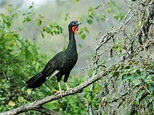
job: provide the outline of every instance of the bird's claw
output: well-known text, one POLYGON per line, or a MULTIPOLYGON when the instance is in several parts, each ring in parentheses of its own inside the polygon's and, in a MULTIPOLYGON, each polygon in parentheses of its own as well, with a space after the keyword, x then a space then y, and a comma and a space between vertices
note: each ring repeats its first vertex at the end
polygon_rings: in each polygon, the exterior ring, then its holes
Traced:
POLYGON ((67 88, 66 93, 70 91, 73 91, 73 88, 70 88, 67 84, 66 82, 65 84, 67 88))
POLYGON ((65 91, 62 90, 58 91, 55 95, 55 96, 60 94, 61 98, 62 96, 64 93, 64 92, 65 91))
POLYGON ((71 88, 67 88, 66 93, 70 91, 73 91, 75 89, 71 88))

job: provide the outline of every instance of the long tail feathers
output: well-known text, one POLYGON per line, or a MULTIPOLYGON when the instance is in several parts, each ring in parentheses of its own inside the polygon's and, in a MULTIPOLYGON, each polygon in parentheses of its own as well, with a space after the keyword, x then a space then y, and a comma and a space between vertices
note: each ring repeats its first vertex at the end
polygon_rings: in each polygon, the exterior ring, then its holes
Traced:
POLYGON ((39 87, 46 81, 46 77, 44 76, 43 75, 41 72, 37 74, 26 82, 27 84, 27 88, 34 88, 39 87))

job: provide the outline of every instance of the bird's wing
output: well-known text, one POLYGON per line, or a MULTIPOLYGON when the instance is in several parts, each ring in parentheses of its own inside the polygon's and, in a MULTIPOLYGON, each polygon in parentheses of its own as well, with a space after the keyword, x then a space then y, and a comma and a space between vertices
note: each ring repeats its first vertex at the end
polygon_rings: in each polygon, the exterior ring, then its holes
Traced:
POLYGON ((47 79, 51 78, 51 77, 56 75, 59 71, 60 70, 55 70, 51 75, 46 78, 47 79))

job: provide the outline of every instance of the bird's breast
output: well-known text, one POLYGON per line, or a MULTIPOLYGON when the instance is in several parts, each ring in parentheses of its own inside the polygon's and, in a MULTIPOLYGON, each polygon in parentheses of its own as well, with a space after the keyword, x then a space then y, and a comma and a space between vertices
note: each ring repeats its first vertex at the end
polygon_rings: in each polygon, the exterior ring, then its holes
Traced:
POLYGON ((77 53, 70 53, 67 55, 65 55, 64 60, 65 60, 64 63, 64 67, 68 69, 72 69, 76 63, 78 58, 78 57, 77 53))

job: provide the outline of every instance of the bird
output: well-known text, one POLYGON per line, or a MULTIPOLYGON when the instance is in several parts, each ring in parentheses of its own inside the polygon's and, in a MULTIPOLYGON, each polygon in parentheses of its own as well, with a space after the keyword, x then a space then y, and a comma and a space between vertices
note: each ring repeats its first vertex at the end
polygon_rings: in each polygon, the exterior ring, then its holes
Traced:
POLYGON ((34 89, 41 86, 49 77, 56 76, 57 78, 59 90, 58 93, 60 93, 60 94, 62 98, 62 92, 60 82, 63 76, 64 76, 64 82, 66 86, 67 90, 66 91, 73 89, 68 86, 67 81, 71 71, 75 65, 77 61, 78 57, 77 49, 76 44, 75 36, 77 33, 79 26, 82 23, 78 21, 71 21, 68 26, 69 38, 69 42, 67 47, 66 50, 62 51, 58 53, 51 59, 47 63, 42 71, 38 73, 27 81, 27 86, 25 87, 34 89))

